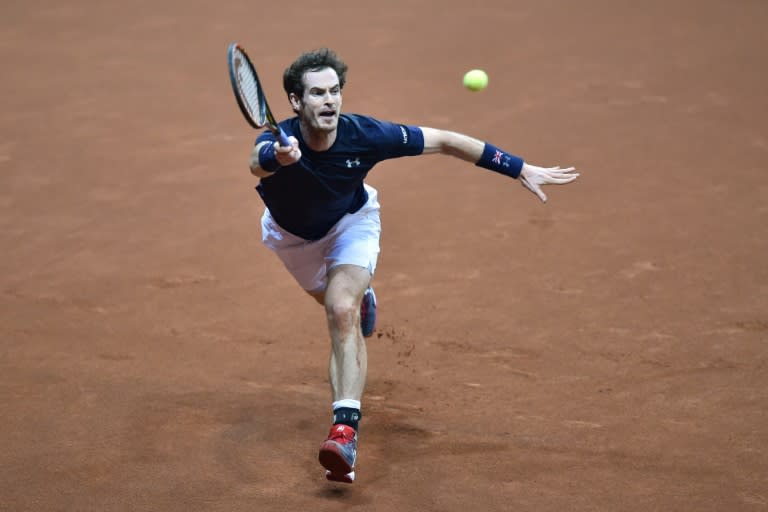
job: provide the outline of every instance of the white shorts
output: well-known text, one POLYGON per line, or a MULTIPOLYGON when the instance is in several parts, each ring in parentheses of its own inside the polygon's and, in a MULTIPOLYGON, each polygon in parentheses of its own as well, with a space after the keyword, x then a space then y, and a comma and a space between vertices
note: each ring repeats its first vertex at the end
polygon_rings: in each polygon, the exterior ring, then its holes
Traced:
POLYGON ((262 240, 265 245, 276 253, 287 269, 304 290, 314 293, 324 291, 327 285, 327 274, 330 269, 341 264, 349 264, 367 268, 373 276, 380 248, 379 242, 381 233, 380 206, 376 189, 366 184, 365 188, 368 194, 368 200, 357 212, 343 216, 321 240, 309 241, 285 231, 277 224, 266 207, 262 219, 262 240))

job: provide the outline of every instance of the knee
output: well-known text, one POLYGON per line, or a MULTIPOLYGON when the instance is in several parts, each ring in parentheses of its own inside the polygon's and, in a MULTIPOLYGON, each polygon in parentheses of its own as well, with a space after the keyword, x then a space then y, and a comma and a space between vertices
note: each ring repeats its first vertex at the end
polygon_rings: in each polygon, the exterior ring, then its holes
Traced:
POLYGON ((354 329, 359 323, 359 304, 355 305, 352 300, 337 301, 332 304, 326 304, 326 311, 329 323, 338 330, 343 331, 350 329, 354 329))

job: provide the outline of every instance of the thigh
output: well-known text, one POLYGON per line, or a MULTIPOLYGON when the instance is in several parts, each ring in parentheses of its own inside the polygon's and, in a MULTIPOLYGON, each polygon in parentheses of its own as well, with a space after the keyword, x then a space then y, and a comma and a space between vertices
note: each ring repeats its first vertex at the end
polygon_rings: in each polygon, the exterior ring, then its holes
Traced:
POLYGON ((328 272, 328 284, 325 294, 325 301, 326 307, 331 307, 341 305, 358 308, 364 292, 369 285, 371 276, 367 269, 356 265, 341 264, 336 266, 328 272))
POLYGON ((312 241, 307 241, 284 230, 276 223, 266 209, 262 219, 262 242, 277 255, 289 272, 303 289, 311 293, 325 289, 327 269, 324 255, 327 249, 328 240, 312 241))
POLYGON ((357 212, 345 216, 334 228, 329 234, 325 257, 325 263, 329 271, 339 265, 352 265, 364 268, 371 276, 375 273, 380 247, 381 225, 379 213, 380 209, 375 189, 369 188, 369 201, 357 212))

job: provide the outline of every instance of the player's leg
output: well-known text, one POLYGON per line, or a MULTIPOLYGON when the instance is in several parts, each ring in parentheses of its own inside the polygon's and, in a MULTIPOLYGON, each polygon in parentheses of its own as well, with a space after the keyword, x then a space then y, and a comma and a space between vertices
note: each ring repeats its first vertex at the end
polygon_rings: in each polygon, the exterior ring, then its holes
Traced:
MULTIPOLYGON (((372 336, 376 326, 377 310, 377 305, 376 296, 372 286, 369 284, 363 295, 360 306, 360 322, 363 336, 367 338, 372 336)), ((306 291, 319 305, 325 305, 325 290, 320 291, 306 291)))
MULTIPOLYGON (((315 242, 309 242, 297 238, 283 231, 266 212, 262 222, 264 244, 275 252, 287 269, 303 289, 319 303, 325 306, 326 288, 328 281, 328 274, 325 257, 326 246, 331 240, 323 240, 315 242)), ((357 422, 359 418, 360 400, 342 400, 333 402, 334 416, 341 415, 338 420, 355 426, 335 422, 328 437, 321 447, 319 459, 326 468, 326 475, 329 480, 352 483, 355 477, 353 468, 356 457, 357 433, 357 422)), ((344 374, 343 370, 337 370, 337 362, 344 360, 341 357, 337 359, 332 349, 332 382, 337 382, 337 375, 344 374)), ((359 373, 350 372, 353 381, 359 381, 362 377, 359 373)), ((341 310, 340 306, 331 307, 331 311, 341 310)), ((371 275, 365 270, 367 280, 371 275)), ((333 304, 342 303, 334 299, 333 304)), ((365 370, 362 379, 364 383, 365 370)))
POLYGON ((369 200, 361 210, 342 219, 332 231, 325 263, 328 268, 328 285, 325 292, 325 304, 332 344, 329 366, 329 375, 333 397, 333 426, 328 438, 321 447, 319 457, 321 463, 328 471, 326 477, 331 480, 351 483, 354 479, 354 472, 362 395, 367 372, 367 355, 361 322, 361 303, 375 271, 379 250, 380 227, 379 208, 374 189, 368 188, 369 200))
MULTIPOLYGON (((368 201, 356 214, 347 215, 321 242, 323 247, 326 251, 325 268, 332 268, 336 265, 343 264, 351 264, 366 267, 372 276, 375 271, 378 255, 380 250, 379 243, 381 233, 380 210, 377 190, 367 185, 368 201)), ((375 329, 377 313, 377 307, 376 296, 370 283, 361 300, 360 307, 360 320, 363 336, 371 337, 375 329)), ((325 287, 327 283, 327 278, 321 288, 305 288, 309 294, 321 305, 325 305, 325 287)))
POLYGON ((351 265, 338 265, 329 271, 329 280, 325 295, 325 306, 332 346, 329 369, 330 382, 334 401, 347 399, 360 400, 362 395, 366 376, 367 360, 365 345, 360 326, 360 305, 363 294, 367 288, 371 277, 367 268, 351 265))
POLYGON ((330 480, 349 483, 354 481, 354 466, 356 461, 358 424, 360 417, 361 400, 367 373, 367 352, 360 324, 360 302, 370 280, 370 274, 367 268, 353 265, 337 265, 331 269, 325 296, 325 305, 332 345, 329 363, 329 377, 333 398, 333 425, 328 437, 321 446, 319 453, 319 461, 326 470, 326 477, 330 480))

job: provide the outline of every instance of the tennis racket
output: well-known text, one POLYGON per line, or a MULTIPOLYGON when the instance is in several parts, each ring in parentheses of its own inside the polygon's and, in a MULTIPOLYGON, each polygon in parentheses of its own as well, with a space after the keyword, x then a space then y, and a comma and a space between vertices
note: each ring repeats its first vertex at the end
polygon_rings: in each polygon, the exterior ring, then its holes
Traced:
POLYGON ((286 147, 291 145, 285 133, 278 125, 269 107, 262 87, 255 69, 245 50, 237 43, 232 43, 228 49, 228 60, 229 72, 232 88, 239 107, 246 120, 253 128, 260 129, 266 126, 275 136, 281 146, 286 147))

